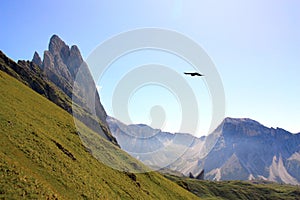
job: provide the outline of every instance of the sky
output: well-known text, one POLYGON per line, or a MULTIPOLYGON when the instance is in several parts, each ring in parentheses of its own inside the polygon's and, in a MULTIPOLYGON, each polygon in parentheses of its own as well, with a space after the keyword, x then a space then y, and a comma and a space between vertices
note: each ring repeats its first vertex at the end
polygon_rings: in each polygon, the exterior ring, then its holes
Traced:
MULTIPOLYGON (((47 48, 49 39, 53 34, 57 34, 69 45, 76 44, 86 60, 92 51, 100 44, 113 36, 123 32, 138 28, 151 27, 173 30, 185 35, 199 44, 214 62, 222 80, 226 97, 226 117, 251 118, 269 127, 280 127, 294 133, 300 132, 300 0, 243 0, 211 1, 193 0, 188 1, 178 0, 152 1, 84 1, 42 1, 34 0, 22 1, 12 0, 1 2, 0 21, 1 25, 0 38, 0 48, 3 52, 14 60, 23 59, 27 60, 32 58, 35 50, 41 55, 47 48)), ((180 107, 175 95, 166 88, 158 85, 150 85, 140 88, 133 93, 128 104, 129 113, 134 123, 150 123, 149 113, 154 105, 161 105, 164 109, 167 121, 163 128, 167 131, 176 132, 180 123, 180 107)), ((108 114, 113 115, 113 108, 111 101, 114 87, 125 74, 117 76, 115 72, 125 73, 133 69, 137 65, 141 65, 149 63, 162 63, 179 72, 190 68, 189 64, 172 55, 162 52, 158 52, 150 51, 136 52, 122 57, 113 63, 110 69, 101 80, 96 80, 100 90, 100 97, 108 114)), ((209 92, 202 79, 189 79, 185 77, 195 93, 198 103, 200 124, 195 135, 207 134, 212 113, 209 92)))

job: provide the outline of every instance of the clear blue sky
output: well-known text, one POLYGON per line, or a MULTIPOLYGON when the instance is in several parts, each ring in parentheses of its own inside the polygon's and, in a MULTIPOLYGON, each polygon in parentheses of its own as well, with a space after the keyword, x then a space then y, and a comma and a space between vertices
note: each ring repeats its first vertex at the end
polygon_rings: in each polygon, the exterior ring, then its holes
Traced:
POLYGON ((292 132, 300 132, 300 0, 249 0, 245 1, 235 0, 220 1, 212 0, 203 1, 199 0, 189 1, 177 0, 155 1, 64 1, 35 1, 31 0, 25 1, 10 0, 1 2, 0 21, 1 25, 0 38, 0 49, 14 60, 21 59, 31 59, 35 50, 41 54, 47 47, 49 39, 52 34, 58 34, 67 44, 77 44, 85 58, 100 43, 111 36, 130 29, 145 27, 159 27, 175 30, 188 36, 200 44, 214 61, 223 81, 227 101, 226 115, 232 117, 248 117, 256 120, 270 127, 281 127, 292 132))

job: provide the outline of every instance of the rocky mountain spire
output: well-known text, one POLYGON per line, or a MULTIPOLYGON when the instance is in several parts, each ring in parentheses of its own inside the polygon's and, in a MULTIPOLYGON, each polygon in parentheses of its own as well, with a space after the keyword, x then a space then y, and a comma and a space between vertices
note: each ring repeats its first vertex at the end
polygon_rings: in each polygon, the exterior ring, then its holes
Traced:
POLYGON ((75 45, 71 46, 71 48, 60 38, 56 35, 53 35, 50 39, 48 50, 44 51, 43 62, 36 51, 35 53, 32 62, 39 65, 46 77, 60 89, 75 103, 89 113, 95 115, 96 121, 90 117, 84 116, 80 113, 73 112, 72 114, 95 131, 99 133, 117 145, 115 138, 111 136, 109 129, 106 123, 106 119, 107 115, 100 101, 100 98, 95 83, 87 65, 82 58, 79 48, 75 45), (100 120, 102 127, 99 127, 98 120, 100 120))
POLYGON ((35 51, 32 61, 32 62, 40 67, 42 67, 42 61, 38 53, 35 51))
POLYGON ((57 35, 53 35, 50 39, 50 40, 48 48, 52 55, 56 55, 62 53, 60 52, 65 53, 69 51, 69 47, 65 44, 65 42, 60 39, 57 35))
MULTIPOLYGON (((78 47, 75 45, 71 46, 71 48, 61 39, 57 35, 53 35, 50 39, 48 50, 44 52, 44 60, 40 66, 44 69, 46 74, 48 74, 51 80, 57 83, 57 76, 63 77, 66 81, 72 85, 76 77, 78 70, 84 62, 78 47)), ((39 62, 36 53, 34 56, 35 62, 39 62)))
POLYGON ((78 69, 83 62, 83 59, 80 53, 79 48, 75 45, 73 45, 69 53, 69 57, 67 59, 67 65, 70 72, 74 79, 78 71, 78 69))

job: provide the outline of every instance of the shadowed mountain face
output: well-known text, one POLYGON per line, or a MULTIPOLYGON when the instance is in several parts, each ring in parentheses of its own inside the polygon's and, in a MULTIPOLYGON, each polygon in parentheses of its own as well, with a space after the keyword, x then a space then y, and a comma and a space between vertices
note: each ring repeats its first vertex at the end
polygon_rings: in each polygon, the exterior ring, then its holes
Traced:
MULTIPOLYGON (((300 134, 293 134, 279 128, 268 128, 253 120, 249 119, 238 119, 226 118, 223 122, 210 136, 218 134, 218 138, 213 147, 203 159, 199 154, 208 141, 203 138, 194 138, 194 143, 185 149, 188 149, 178 160, 167 167, 187 175, 191 172, 197 175, 203 168, 205 171, 205 178, 212 180, 245 180, 260 179, 286 183, 296 184, 300 184, 300 134)), ((154 148, 164 148, 166 144, 174 138, 176 134, 166 133, 146 126, 134 125, 125 125, 112 118, 108 118, 108 123, 111 129, 112 133, 117 139, 121 147, 129 152, 137 152, 150 151, 154 148), (156 136, 146 139, 136 139, 136 137, 144 136, 146 132, 156 136)), ((192 135, 184 134, 180 136, 186 139, 193 137, 192 135)), ((155 164, 155 157, 153 158, 146 158, 155 164)), ((162 154, 161 158, 167 159, 168 157, 162 154)), ((172 151, 180 151, 180 149, 172 149, 172 151)), ((181 148, 186 144, 180 143, 181 148)))
POLYGON ((72 46, 71 48, 62 41, 57 35, 53 35, 50 40, 48 50, 45 51, 42 60, 37 52, 34 53, 32 61, 19 61, 16 63, 0 52, 0 69, 15 77, 30 87, 38 93, 43 95, 56 104, 75 116, 78 119, 105 138, 117 145, 118 145, 116 139, 111 134, 106 122, 106 113, 100 101, 99 95, 96 89, 96 86, 87 65, 84 61, 77 46, 72 46))

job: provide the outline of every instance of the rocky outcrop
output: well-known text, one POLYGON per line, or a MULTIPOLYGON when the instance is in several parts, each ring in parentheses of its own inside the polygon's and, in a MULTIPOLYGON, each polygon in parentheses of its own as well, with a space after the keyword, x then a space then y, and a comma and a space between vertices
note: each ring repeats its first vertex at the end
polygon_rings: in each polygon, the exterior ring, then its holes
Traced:
POLYGON ((195 179, 193 178, 195 178, 193 174, 190 172, 189 174, 189 178, 195 179))
POLYGON ((204 168, 196 177, 196 179, 200 180, 204 180, 204 171, 205 173, 204 168))
POLYGON ((201 180, 204 180, 204 168, 199 174, 195 176, 190 172, 189 174, 189 178, 201 180))

